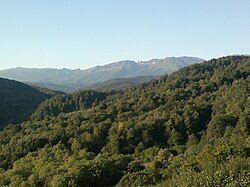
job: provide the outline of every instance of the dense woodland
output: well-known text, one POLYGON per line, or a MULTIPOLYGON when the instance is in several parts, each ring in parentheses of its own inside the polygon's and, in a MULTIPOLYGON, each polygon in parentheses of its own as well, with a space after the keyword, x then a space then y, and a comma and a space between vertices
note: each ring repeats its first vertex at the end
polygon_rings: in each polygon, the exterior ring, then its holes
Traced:
POLYGON ((78 91, 72 94, 64 95, 66 94, 59 94, 56 96, 52 98, 45 101, 38 106, 36 110, 30 117, 31 120, 40 120, 54 116, 58 116, 60 114, 64 113, 68 113, 93 107, 98 105, 101 101, 107 98, 107 96, 111 95, 115 93, 115 91, 107 93, 105 92, 99 92, 91 90, 87 91, 78 91))
POLYGON ((128 89, 123 92, 102 93, 90 91, 83 94, 76 93, 66 96, 56 96, 42 103, 29 119, 22 123, 15 125, 8 125, 4 130, 0 131, 0 186, 51 186, 55 187, 74 186, 159 186, 250 186, 250 180, 250 100, 249 93, 250 57, 242 56, 229 56, 186 67, 177 72, 128 89))
POLYGON ((60 94, 60 92, 57 92, 42 88, 33 86, 30 86, 23 83, 17 81, 0 78, 0 128, 7 124, 14 123, 22 122, 24 120, 35 110, 37 106, 45 100, 55 95, 60 94))

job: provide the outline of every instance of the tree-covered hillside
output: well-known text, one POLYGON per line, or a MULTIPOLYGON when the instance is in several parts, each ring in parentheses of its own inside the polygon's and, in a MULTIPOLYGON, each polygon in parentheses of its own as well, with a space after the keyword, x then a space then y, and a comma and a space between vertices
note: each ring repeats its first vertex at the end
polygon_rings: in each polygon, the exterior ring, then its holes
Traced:
POLYGON ((65 95, 59 95, 52 97, 52 98, 45 101, 41 104, 40 104, 36 110, 31 116, 30 118, 33 120, 42 120, 42 119, 54 116, 58 116, 60 114, 64 113, 68 113, 89 108, 90 108, 97 105, 108 96, 114 94, 113 92, 106 93, 104 92, 99 92, 91 90, 87 90, 85 91, 78 91, 71 94, 65 95))
MULTIPOLYGON (((117 93, 101 101, 89 108, 84 107, 77 111, 46 118, 34 118, 20 125, 10 125, 0 132, 0 186, 148 186, 152 185, 165 186, 250 186, 250 135, 250 101, 249 92, 250 58, 245 56, 229 56, 186 67, 172 74, 127 90, 123 93, 117 93)), ((39 110, 35 111, 39 117, 39 110)), ((60 101, 56 106, 60 106, 60 101)))
POLYGON ((58 94, 58 92, 38 87, 34 87, 12 80, 11 80, 0 78, 0 127, 6 124, 22 122, 25 119, 35 110, 38 105, 46 99, 47 99, 57 94, 58 94))

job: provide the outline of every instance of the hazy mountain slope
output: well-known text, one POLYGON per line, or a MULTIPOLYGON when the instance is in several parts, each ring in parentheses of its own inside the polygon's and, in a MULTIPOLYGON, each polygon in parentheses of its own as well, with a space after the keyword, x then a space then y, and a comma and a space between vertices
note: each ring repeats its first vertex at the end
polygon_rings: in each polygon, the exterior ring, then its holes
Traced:
POLYGON ((135 86, 139 84, 144 83, 158 77, 159 76, 144 76, 142 77, 123 78, 113 79, 103 82, 94 84, 90 86, 88 86, 84 89, 86 89, 101 91, 105 91, 120 90, 124 90, 132 86, 135 86))
POLYGON ((22 121, 28 117, 35 109, 37 105, 44 101, 46 99, 58 94, 58 92, 54 92, 54 91, 37 87, 33 87, 17 81, 0 78, 0 127, 3 125, 10 123, 17 123, 22 121))
POLYGON ((156 59, 148 61, 139 62, 129 61, 122 61, 116 62, 101 66, 97 66, 89 69, 83 70, 78 69, 74 70, 64 69, 53 69, 47 68, 43 69, 29 68, 16 68, 4 70, 0 71, 0 77, 12 79, 24 82, 34 83, 38 85, 45 86, 51 89, 59 90, 64 91, 71 91, 98 83, 106 81, 111 79, 122 78, 127 78, 143 76, 148 76, 161 75, 175 71, 182 67, 195 63, 199 63, 203 61, 203 59, 192 57, 170 57, 163 59, 156 59))
POLYGON ((136 75, 144 76, 157 75, 162 75, 167 73, 168 74, 178 70, 179 69, 186 66, 204 61, 204 60, 199 58, 193 57, 177 57, 179 58, 171 57, 166 57, 168 58, 160 59, 153 59, 149 61, 140 61, 139 64, 144 68, 142 68, 135 72, 129 75, 129 77, 132 77, 136 75))
POLYGON ((86 87, 85 85, 77 84, 65 84, 67 83, 63 84, 62 82, 62 84, 46 83, 39 83, 41 82, 36 83, 24 82, 31 85, 33 85, 31 86, 37 85, 37 86, 46 88, 54 90, 59 90, 65 93, 69 93, 86 87))
MULTIPOLYGON (((64 84, 58 85, 60 84, 44 83, 34 83, 37 85, 41 87, 45 87, 50 89, 59 90, 60 90, 66 93, 69 93, 75 90, 83 90, 81 89, 88 90, 105 91, 120 90, 124 90, 128 88, 129 87, 137 85, 151 80, 154 78, 159 77, 157 76, 142 76, 142 77, 122 78, 112 79, 102 82, 89 85, 91 86, 86 86, 78 84, 64 84)), ((33 83, 27 83, 33 85, 35 84, 33 83)))

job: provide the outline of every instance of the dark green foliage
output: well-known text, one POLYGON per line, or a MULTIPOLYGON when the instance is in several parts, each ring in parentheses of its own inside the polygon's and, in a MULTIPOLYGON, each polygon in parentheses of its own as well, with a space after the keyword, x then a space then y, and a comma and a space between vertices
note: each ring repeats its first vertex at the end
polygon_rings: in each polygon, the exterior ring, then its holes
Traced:
POLYGON ((6 124, 22 122, 24 120, 32 113, 41 102, 59 93, 54 91, 37 87, 33 87, 16 81, 0 78, 0 127, 6 124))
POLYGON ((7 186, 145 186, 151 185, 166 186, 250 186, 250 167, 249 163, 250 145, 249 127, 250 121, 249 79, 250 71, 250 58, 243 56, 230 56, 187 67, 177 72, 129 89, 121 93, 115 93, 111 96, 102 98, 94 104, 100 93, 92 92, 86 97, 72 96, 57 96, 43 103, 30 120, 20 125, 10 125, 0 132, 0 186, 7 186))

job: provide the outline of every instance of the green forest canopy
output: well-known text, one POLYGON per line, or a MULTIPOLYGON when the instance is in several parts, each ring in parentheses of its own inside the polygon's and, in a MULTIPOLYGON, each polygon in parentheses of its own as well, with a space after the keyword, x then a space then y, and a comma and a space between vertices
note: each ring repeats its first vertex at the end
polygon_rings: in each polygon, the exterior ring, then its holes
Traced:
POLYGON ((21 124, 8 126, 0 132, 0 186, 146 186, 150 185, 163 186, 250 186, 250 161, 249 157, 250 149, 250 103, 249 90, 250 58, 245 56, 228 56, 183 68, 177 72, 126 90, 125 92, 118 92, 108 95, 90 94, 91 104, 87 106, 84 100, 70 96, 57 96, 42 103, 29 120, 21 124), (65 110, 64 106, 71 106, 70 110, 65 110), (41 110, 41 107, 47 110, 41 110))
POLYGON ((14 123, 22 122, 24 120, 35 110, 37 106, 45 100, 54 96, 55 95, 60 94, 60 92, 58 92, 38 87, 31 86, 17 81, 0 78, 0 127, 7 124, 14 123))

